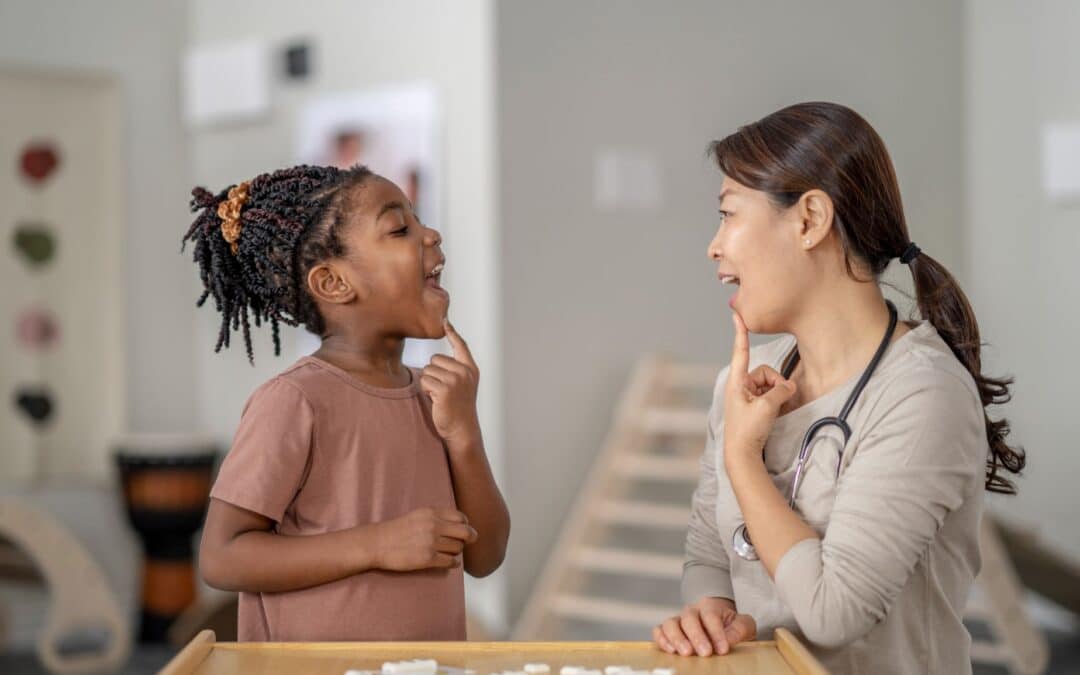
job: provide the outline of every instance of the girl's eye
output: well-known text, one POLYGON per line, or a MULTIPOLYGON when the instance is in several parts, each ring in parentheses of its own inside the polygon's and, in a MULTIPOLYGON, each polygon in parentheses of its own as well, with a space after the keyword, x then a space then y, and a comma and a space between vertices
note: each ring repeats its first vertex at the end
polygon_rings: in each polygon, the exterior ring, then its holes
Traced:
POLYGON ((723 221, 727 219, 731 214, 729 211, 721 210, 717 211, 719 212, 721 221, 723 221))
POLYGON ((407 235, 408 231, 408 226, 406 225, 398 229, 394 230, 391 234, 394 236, 403 236, 407 235))

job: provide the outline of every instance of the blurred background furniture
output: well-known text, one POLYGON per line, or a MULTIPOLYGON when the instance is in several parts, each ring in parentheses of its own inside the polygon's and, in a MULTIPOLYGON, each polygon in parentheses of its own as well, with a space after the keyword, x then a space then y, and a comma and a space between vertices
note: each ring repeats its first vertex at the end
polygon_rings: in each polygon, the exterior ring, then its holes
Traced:
POLYGON ((43 626, 38 629, 36 648, 42 663, 51 673, 64 674, 91 673, 118 669, 126 662, 131 652, 132 636, 128 616, 121 606, 100 566, 74 536, 55 518, 26 500, 13 497, 1 497, 0 502, 0 533, 8 543, 3 547, 4 572, 24 581, 41 582, 46 586, 49 603, 43 626), (15 547, 30 560, 24 560, 13 554, 15 547))
POLYGON ((141 615, 139 639, 144 642, 163 642, 172 623, 195 602, 197 581, 194 563, 194 535, 201 527, 207 510, 214 467, 218 456, 217 445, 204 437, 184 435, 140 434, 126 437, 117 443, 116 460, 128 518, 143 546, 141 615))

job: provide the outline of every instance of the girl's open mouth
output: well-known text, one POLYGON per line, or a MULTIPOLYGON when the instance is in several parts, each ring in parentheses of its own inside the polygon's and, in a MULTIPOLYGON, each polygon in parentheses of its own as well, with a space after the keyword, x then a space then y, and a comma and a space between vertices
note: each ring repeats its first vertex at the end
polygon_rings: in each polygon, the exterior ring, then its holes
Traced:
POLYGON ((441 274, 444 268, 444 263, 440 262, 425 276, 425 286, 428 288, 437 292, 448 296, 448 292, 440 285, 441 278, 441 274))

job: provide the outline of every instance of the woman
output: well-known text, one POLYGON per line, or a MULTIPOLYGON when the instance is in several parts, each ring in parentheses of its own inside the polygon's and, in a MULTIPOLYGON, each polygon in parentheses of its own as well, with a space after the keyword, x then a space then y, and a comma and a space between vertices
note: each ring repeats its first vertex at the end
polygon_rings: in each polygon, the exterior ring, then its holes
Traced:
POLYGON ((978 537, 984 490, 1013 493, 1013 484, 998 473, 1002 467, 1017 474, 1024 466, 1024 451, 1006 445, 1007 421, 990 421, 985 406, 1008 401, 1010 381, 981 374, 979 330, 969 303, 949 272, 910 241, 894 171, 884 143, 868 123, 849 108, 829 103, 806 103, 780 110, 710 146, 724 176, 720 193, 721 224, 708 249, 722 282, 737 288, 731 299, 736 336, 731 365, 720 373, 716 386, 700 482, 693 499, 683 579, 684 611, 654 628, 653 639, 662 650, 683 655, 725 653, 736 643, 784 626, 800 634, 833 673, 970 673, 970 639, 960 616, 980 564, 978 537), (900 322, 880 291, 879 277, 895 258, 910 266, 922 322, 900 322), (789 334, 757 348, 748 348, 748 332, 789 334))

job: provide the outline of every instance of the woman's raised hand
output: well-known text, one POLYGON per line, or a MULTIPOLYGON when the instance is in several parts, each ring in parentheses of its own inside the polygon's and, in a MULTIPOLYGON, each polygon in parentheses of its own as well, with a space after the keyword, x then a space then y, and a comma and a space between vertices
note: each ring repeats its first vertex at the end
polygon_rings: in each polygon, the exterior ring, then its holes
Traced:
POLYGON ((749 373, 749 340, 747 328, 738 313, 733 313, 735 340, 724 397, 724 452, 725 462, 731 459, 755 458, 759 460, 774 422, 783 404, 795 394, 795 384, 770 367, 762 365, 749 373))

